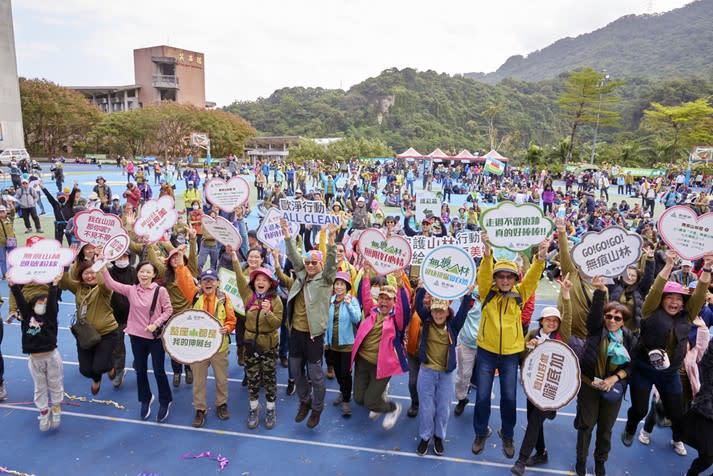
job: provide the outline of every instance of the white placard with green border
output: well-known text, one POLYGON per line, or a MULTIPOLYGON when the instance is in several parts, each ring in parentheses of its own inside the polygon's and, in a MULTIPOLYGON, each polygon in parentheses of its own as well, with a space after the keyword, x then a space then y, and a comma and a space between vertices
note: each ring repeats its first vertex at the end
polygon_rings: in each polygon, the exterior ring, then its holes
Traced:
POLYGON ((486 210, 481 214, 480 221, 481 228, 488 234, 488 240, 492 247, 504 248, 514 251, 523 251, 538 245, 553 233, 555 226, 552 220, 544 216, 542 209, 537 205, 530 203, 518 205, 506 200, 495 207, 486 210))
POLYGON ((207 360, 217 353, 221 346, 225 336, 220 333, 221 326, 220 322, 205 311, 189 309, 178 314, 169 319, 162 335, 163 344, 166 351, 172 359, 183 364, 191 364, 207 360))
POLYGON ((420 278, 423 282, 425 290, 434 297, 446 300, 455 299, 465 294, 468 288, 475 282, 476 272, 476 265, 470 254, 460 247, 451 245, 446 245, 433 250, 425 257, 420 269, 420 278))

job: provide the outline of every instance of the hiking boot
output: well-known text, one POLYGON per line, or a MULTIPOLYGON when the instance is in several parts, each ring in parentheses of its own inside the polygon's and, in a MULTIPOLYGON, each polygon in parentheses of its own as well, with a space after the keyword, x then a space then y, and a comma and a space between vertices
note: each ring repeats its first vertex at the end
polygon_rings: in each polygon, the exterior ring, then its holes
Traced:
POLYGON ((419 405, 417 404, 412 404, 408 410, 407 412, 407 416, 411 418, 417 417, 419 409, 419 405))
POLYGON ((399 403, 395 403, 395 408, 393 411, 386 413, 386 414, 382 423, 382 427, 386 430, 390 430, 395 424, 402 411, 402 407, 399 403))
POLYGON ((687 451, 683 443, 684 442, 671 440, 670 443, 676 453, 677 454, 681 456, 686 456, 687 455, 687 451))
POLYGON ((121 369, 116 372, 116 375, 112 382, 115 389, 119 389, 123 383, 123 382, 125 375, 125 369, 121 369))
POLYGON ((417 448, 417 454, 421 456, 422 456, 426 454, 428 450, 429 442, 428 440, 421 439, 417 448))
POLYGON ((165 421, 169 414, 169 410, 171 405, 171 402, 169 402, 165 405, 161 404, 158 411, 157 418, 157 422, 161 422, 165 421))
POLYGON ((326 374, 327 379, 331 379, 330 380, 334 379, 335 375, 333 366, 329 365, 326 374))
POLYGON ((289 364, 289 361, 287 357, 280 357, 280 362, 283 368, 288 368, 289 364))
POLYGON ((151 410, 151 405, 154 400, 154 397, 152 393, 149 400, 150 401, 142 402, 141 401, 140 413, 140 417, 142 420, 146 420, 150 416, 151 410))
POLYGON ((307 427, 309 428, 313 428, 317 426, 319 424, 321 416, 321 411, 313 410, 312 411, 309 418, 307 422, 307 427))
POLYGON ((307 416, 310 410, 311 406, 311 400, 307 402, 300 402, 298 412, 295 417, 295 422, 299 423, 303 421, 307 416))
POLYGON ((193 382, 193 373, 189 366, 187 367, 185 371, 185 383, 191 385, 193 382))
POLYGON ((649 445, 650 443, 650 433, 643 429, 641 429, 639 435, 638 434, 638 439, 641 443, 645 445, 649 445))
POLYGON ((444 448, 442 439, 438 437, 434 436, 434 453, 438 456, 442 456, 444 453, 444 448))
POLYGON ((60 426, 61 420, 61 408, 59 404, 57 404, 52 406, 51 411, 51 429, 56 429, 60 426))
POLYGON ((40 431, 45 432, 49 430, 51 425, 50 420, 50 413, 48 409, 46 409, 45 411, 38 416, 39 423, 39 427, 40 431))
POLYGON ((107 372, 107 377, 112 381, 115 379, 116 375, 116 370, 114 367, 107 372))
POLYGON ((502 441, 503 446, 502 449, 505 456, 510 459, 514 457, 515 450, 514 445, 513 438, 507 438, 503 436, 502 428, 497 432, 502 441))
POLYGON ((174 388, 176 388, 180 386, 181 378, 181 374, 177 372, 178 373, 174 373, 172 383, 174 388))
POLYGON ((486 434, 481 436, 476 436, 471 449, 473 454, 477 455, 481 453, 484 449, 486 440, 492 435, 492 430, 489 426, 487 429, 486 434))
POLYGON ((575 466, 575 474, 578 476, 586 476, 586 461, 577 461, 576 465, 575 466))
POLYGON ((634 434, 632 434, 628 433, 624 430, 621 435, 621 439, 623 444, 627 447, 631 446, 633 442, 634 434))
POLYGON ((548 454, 546 450, 543 454, 537 453, 532 455, 526 459, 525 464, 526 466, 530 467, 547 464, 548 462, 548 454))
POLYGON ((230 418, 230 413, 226 403, 219 405, 216 409, 217 415, 220 420, 226 420, 230 418))
POLYGON ((594 475, 597 476, 606 476, 605 463, 604 461, 595 461, 594 475))
POLYGON ((259 413, 260 407, 259 405, 254 408, 250 408, 248 417, 247 426, 250 429, 254 429, 258 426, 259 422, 259 413))
POLYGON ((332 404, 335 406, 336 406, 340 405, 343 401, 343 398, 341 394, 339 394, 339 396, 334 400, 332 404))
POLYGON ((464 411, 469 401, 467 397, 458 401, 457 405, 455 407, 454 412, 455 416, 460 416, 464 411))
POLYGON ((351 417, 352 413, 351 407, 350 406, 348 402, 342 402, 341 406, 342 416, 342 417, 347 418, 351 417))
POLYGON ((192 425, 193 427, 200 428, 204 426, 205 421, 206 411, 204 410, 196 410, 196 411, 192 425))
POLYGON ((286 390, 286 394, 289 396, 293 395, 294 394, 296 389, 295 386, 295 382, 293 379, 289 379, 288 382, 286 390))
POLYGON ((511 467, 510 471, 514 474, 519 476, 523 476, 525 473, 526 463, 522 460, 520 459, 516 461, 516 463, 511 467))
POLYGON ((273 409, 267 409, 265 415, 265 425, 266 429, 273 429, 276 423, 276 412, 275 408, 271 408, 273 409))

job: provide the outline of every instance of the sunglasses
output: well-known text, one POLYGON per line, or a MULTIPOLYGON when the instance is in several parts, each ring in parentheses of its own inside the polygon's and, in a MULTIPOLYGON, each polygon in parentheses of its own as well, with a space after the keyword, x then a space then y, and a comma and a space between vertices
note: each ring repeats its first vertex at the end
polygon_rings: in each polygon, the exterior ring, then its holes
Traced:
POLYGON ((613 319, 614 321, 619 322, 623 321, 623 317, 621 316, 609 313, 604 316, 606 320, 611 320, 613 319))
POLYGON ((516 278, 514 274, 508 273, 506 274, 499 274, 495 276, 496 279, 509 280, 513 280, 516 278))
POLYGON ((314 260, 316 261, 304 261, 304 265, 307 266, 316 266, 322 262, 318 261, 314 260))

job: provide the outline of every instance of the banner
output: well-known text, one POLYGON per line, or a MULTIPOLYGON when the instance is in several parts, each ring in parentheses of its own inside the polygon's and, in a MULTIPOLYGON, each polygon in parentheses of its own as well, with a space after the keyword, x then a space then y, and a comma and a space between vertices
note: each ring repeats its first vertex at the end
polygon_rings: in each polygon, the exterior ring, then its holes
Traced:
POLYGON ((473 231, 461 231, 454 237, 450 236, 440 237, 431 236, 429 237, 423 236, 403 237, 410 243, 412 250, 412 265, 421 265, 426 255, 429 251, 444 245, 452 245, 457 246, 463 249, 473 258, 478 258, 483 256, 483 252, 484 244, 481 240, 480 233, 473 231))
POLYGON ((165 232, 170 230, 176 223, 178 218, 173 198, 167 195, 156 199, 145 202, 140 209, 140 213, 134 225, 134 231, 137 235, 145 237, 148 243, 153 243, 160 240, 163 236, 165 232))
POLYGON ((233 212, 235 207, 247 203, 250 195, 250 188, 249 183, 242 177, 236 176, 227 181, 220 178, 215 178, 208 181, 205 185, 205 195, 207 200, 212 204, 218 207, 223 211, 228 213, 233 212))
POLYGON ((524 391, 529 401, 542 411, 558 410, 566 405, 577 396, 580 386, 580 370, 578 358, 569 346, 559 341, 548 339, 533 349, 524 360, 521 371, 521 378, 524 391))
POLYGON ((434 297, 446 300, 455 299, 467 293, 467 288, 475 282, 476 274, 476 266, 472 257, 461 247, 446 245, 433 250, 426 256, 420 270, 420 278, 423 282, 425 290, 434 297))
POLYGON ((658 233, 668 246, 672 249, 682 258, 688 260, 695 260, 702 257, 707 252, 713 251, 713 211, 697 217, 693 210, 685 206, 674 206, 665 210, 658 220, 657 227, 658 233))
POLYGON ((324 202, 320 201, 280 199, 280 208, 283 214, 282 216, 289 222, 320 226, 326 224, 334 224, 339 226, 341 222, 340 216, 336 215, 328 214, 324 202))
POLYGON ((115 215, 105 213, 98 209, 92 209, 79 212, 74 216, 74 234, 81 242, 88 243, 98 247, 104 247, 113 238, 117 236, 128 236, 127 231, 123 226, 119 217, 115 215))
POLYGON ((202 227, 220 243, 227 246, 232 246, 237 253, 242 243, 242 239, 237 229, 233 226, 231 222, 224 218, 219 216, 215 219, 209 215, 203 215, 201 219, 202 227))
POLYGON ((512 201, 505 201, 492 208, 486 210, 481 214, 480 221, 481 228, 487 233, 490 244, 495 247, 506 248, 512 251, 523 251, 539 244, 552 234, 554 230, 554 221, 544 216, 541 208, 534 204, 515 205, 512 201))
POLYGON ((220 333, 221 323, 205 311, 189 309, 173 316, 168 321, 162 336, 163 344, 166 351, 172 359, 183 364, 191 364, 207 360, 217 353, 221 346, 225 336, 220 333))
POLYGON ((358 245, 359 252, 364 259, 370 262, 378 274, 384 276, 394 271, 405 268, 411 264, 412 252, 410 245, 401 235, 393 235, 387 240, 385 235, 379 230, 374 228, 364 229, 359 236, 358 245))
POLYGON ((582 235, 580 242, 572 248, 571 253, 572 260, 581 272, 590 278, 598 275, 613 278, 620 276, 629 265, 637 265, 640 257, 643 240, 640 235, 630 233, 621 226, 610 226, 599 232, 588 232, 582 235))
MULTIPOLYGON (((284 214, 276 208, 270 208, 257 229, 257 239, 266 246, 271 249, 278 249, 281 254, 285 254, 286 250, 284 242, 284 236, 280 224, 280 220, 284 214)), ((288 222, 291 236, 296 236, 300 230, 300 224, 293 222, 288 222)))
POLYGON ((237 283, 237 279, 234 271, 231 271, 221 267, 218 271, 219 287, 229 298, 236 312, 242 316, 245 316, 244 302, 240 296, 239 289, 237 283))
POLYGON ((420 191, 416 194, 415 201, 415 208, 414 217, 416 221, 416 224, 419 228, 423 219, 430 216, 440 216, 440 201, 435 193, 426 191, 420 191))
POLYGON ((62 247, 61 243, 52 239, 42 239, 30 247, 21 247, 13 249, 7 256, 8 274, 8 279, 15 284, 26 284, 32 282, 40 284, 50 283, 59 275, 64 272, 64 268, 74 262, 75 256, 71 249, 62 247))

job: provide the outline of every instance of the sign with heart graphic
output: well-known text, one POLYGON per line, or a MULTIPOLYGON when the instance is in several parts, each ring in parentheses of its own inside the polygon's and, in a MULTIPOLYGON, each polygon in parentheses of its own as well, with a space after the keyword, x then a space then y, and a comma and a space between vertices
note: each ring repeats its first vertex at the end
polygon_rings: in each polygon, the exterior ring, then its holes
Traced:
POLYGON ((240 247, 242 243, 242 239, 237 229, 233 226, 231 222, 220 216, 215 219, 209 215, 204 215, 201 219, 201 223, 204 230, 214 237, 219 242, 224 245, 233 247, 233 249, 237 251, 240 247))
POLYGON ((146 237, 147 242, 152 243, 160 240, 166 231, 170 230, 174 226, 178 219, 178 215, 175 209, 174 201, 172 197, 166 195, 157 199, 147 201, 142 207, 134 225, 134 232, 138 235, 146 237))
POLYGON ((219 207, 224 212, 232 212, 236 206, 244 204, 248 201, 250 194, 250 187, 248 182, 243 177, 237 176, 227 181, 219 178, 212 179, 205 184, 205 191, 207 200, 214 205, 219 207))
POLYGON ((387 240, 386 236, 379 230, 374 228, 370 228, 363 231, 359 236, 358 247, 359 252, 365 259, 371 263, 375 271, 380 275, 386 275, 394 271, 402 269, 411 264, 412 252, 410 244, 402 237, 398 235, 393 235, 387 240))
POLYGON ((697 216, 693 210, 685 206, 673 206, 664 211, 660 217, 657 225, 658 233, 668 246, 676 252, 682 259, 693 260, 700 258, 706 253, 713 251, 713 212, 697 216))

